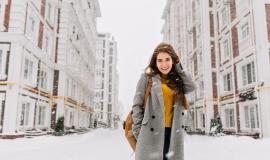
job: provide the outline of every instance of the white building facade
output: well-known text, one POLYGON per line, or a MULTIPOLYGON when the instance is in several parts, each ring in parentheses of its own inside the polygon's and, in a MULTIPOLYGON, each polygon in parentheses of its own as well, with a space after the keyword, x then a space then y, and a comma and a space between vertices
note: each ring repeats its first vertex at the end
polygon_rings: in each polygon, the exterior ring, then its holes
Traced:
POLYGON ((92 127, 93 123, 93 116, 95 71, 95 58, 97 33, 96 26, 96 19, 101 16, 98 0, 64 0, 60 3, 60 7, 58 20, 59 24, 57 41, 56 56, 55 60, 58 66, 54 73, 54 94, 54 99, 53 109, 57 112, 53 120, 56 121, 60 117, 64 117, 64 123, 66 128, 76 128, 74 129, 92 127))
POLYGON ((94 96, 94 75, 95 53, 96 27, 96 17, 100 17, 99 3, 95 0, 82 1, 52 0, 0 0, 0 98, 1 102, 0 109, 0 138, 11 138, 20 136, 24 136, 27 131, 32 130, 41 130, 48 131, 55 126, 56 120, 60 117, 65 116, 65 127, 85 128, 91 126, 91 114, 94 96))
POLYGON ((118 128, 117 124, 119 120, 119 116, 118 93, 118 85, 119 87, 118 80, 119 78, 117 68, 117 44, 115 40, 108 33, 102 34, 100 33, 98 36, 96 62, 97 60, 96 69, 96 87, 95 112, 98 113, 96 117, 96 121, 101 125, 113 128, 118 128))
POLYGON ((269 91, 270 81, 269 71, 270 67, 269 58, 270 12, 269 5, 270 1, 264 0, 211 0, 207 1, 197 0, 188 1, 180 0, 168 0, 164 12, 163 16, 165 23, 163 30, 164 40, 173 44, 181 55, 181 60, 185 67, 192 75, 197 84, 197 89, 195 93, 190 96, 191 108, 190 114, 192 118, 191 125, 193 131, 197 132, 210 133, 210 128, 211 120, 220 116, 223 126, 224 132, 229 134, 248 135, 263 137, 270 137, 270 121, 269 117, 270 111, 269 105, 270 89, 269 91))
POLYGON ((43 0, 37 1, 28 1, 26 0, 18 1, 5 0, 0 2, 0 66, 1 70, 0 77, 1 84, 0 89, 1 98, 0 115, 0 133, 1 137, 5 138, 10 136, 19 135, 25 131, 35 129, 48 130, 50 127, 52 99, 52 93, 53 87, 52 83, 54 68, 56 64, 54 63, 57 20, 58 13, 57 10, 58 1, 47 1, 43 0))

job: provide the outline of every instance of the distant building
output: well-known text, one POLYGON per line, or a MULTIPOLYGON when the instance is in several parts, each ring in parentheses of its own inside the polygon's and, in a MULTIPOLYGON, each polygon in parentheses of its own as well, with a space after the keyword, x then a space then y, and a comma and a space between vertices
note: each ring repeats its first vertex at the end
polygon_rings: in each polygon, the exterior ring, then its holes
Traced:
POLYGON ((118 94, 118 84, 119 78, 116 66, 117 66, 117 44, 115 40, 108 33, 104 34, 99 33, 98 38, 97 44, 96 67, 96 89, 95 112, 97 113, 96 120, 102 125, 113 128, 117 127, 117 122, 119 121, 119 117, 118 94))
POLYGON ((224 132, 230 134, 259 136, 270 137, 270 108, 268 107, 270 103, 270 66, 269 60, 270 24, 270 3, 266 1, 246 0, 209 0, 205 1, 195 0, 188 1, 182 0, 168 0, 163 13, 163 18, 165 22, 162 32, 164 36, 164 40, 173 44, 180 56, 185 69, 189 71, 197 84, 197 91, 189 96, 191 104, 191 110, 189 114, 192 120, 190 123, 193 132, 200 132, 208 134, 210 131, 210 124, 211 120, 220 116, 223 126, 224 132))

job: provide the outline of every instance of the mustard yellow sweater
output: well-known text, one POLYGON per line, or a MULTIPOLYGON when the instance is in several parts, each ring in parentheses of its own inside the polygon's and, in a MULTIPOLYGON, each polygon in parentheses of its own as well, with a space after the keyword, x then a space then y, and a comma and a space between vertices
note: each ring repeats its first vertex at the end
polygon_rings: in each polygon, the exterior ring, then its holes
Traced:
POLYGON ((164 109, 165 123, 165 127, 171 127, 172 125, 173 106, 173 102, 174 92, 172 89, 167 86, 167 84, 168 80, 166 79, 167 77, 163 75, 161 77, 162 86, 160 87, 162 87, 164 103, 164 109))

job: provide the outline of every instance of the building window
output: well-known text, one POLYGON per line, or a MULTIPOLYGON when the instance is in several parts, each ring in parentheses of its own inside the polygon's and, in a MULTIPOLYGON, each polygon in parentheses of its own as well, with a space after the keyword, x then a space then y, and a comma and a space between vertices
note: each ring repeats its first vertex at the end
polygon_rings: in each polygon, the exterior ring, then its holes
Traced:
POLYGON ((44 106, 40 106, 38 107, 37 108, 37 124, 40 125, 45 125, 45 121, 46 111, 46 107, 44 106))
POLYGON ((113 55, 113 48, 110 48, 110 55, 113 55))
POLYGON ((194 74, 197 75, 198 71, 198 67, 197 54, 195 53, 193 57, 194 61, 194 74))
POLYGON ((102 68, 105 68, 105 62, 106 61, 102 60, 102 68))
POLYGON ((108 112, 112 112, 112 104, 108 104, 108 112))
POLYGON ((250 84, 254 82, 255 82, 255 74, 254 61, 251 62, 243 66, 242 67, 242 80, 243 86, 250 84))
POLYGON ((4 17, 4 13, 1 12, 4 12, 3 5, 1 4, 1 0, 0 2, 0 31, 4 30, 4 26, 3 25, 4 21, 3 23, 4 17))
POLYGON ((106 44, 106 42, 107 41, 103 40, 103 48, 105 48, 106 44))
POLYGON ((88 6, 90 10, 92 7, 91 8, 91 4, 92 3, 88 2, 88 6))
POLYGON ((49 45, 50 41, 49 43, 50 40, 48 36, 45 36, 45 47, 44 48, 46 53, 48 53, 49 49, 49 45))
POLYGON ((198 83, 198 87, 199 89, 197 91, 197 97, 199 98, 203 97, 204 93, 204 84, 202 80, 199 80, 198 83))
POLYGON ((224 91, 231 91, 232 89, 232 74, 230 73, 227 74, 223 76, 224 87, 224 91))
POLYGON ((47 72, 42 70, 41 69, 40 73, 39 77, 40 75, 39 80, 40 80, 39 83, 40 81, 40 86, 38 86, 46 90, 47 88, 47 72))
POLYGON ((110 64, 109 69, 109 73, 112 73, 112 66, 110 64))
POLYGON ((248 129, 254 129, 259 128, 258 112, 258 108, 257 105, 250 105, 248 106, 244 106, 244 113, 245 119, 244 117, 245 123, 245 128, 248 129))
POLYGON ((52 13, 53 15, 52 4, 51 3, 47 3, 47 17, 51 22, 52 20, 52 13))
POLYGON ((21 107, 20 122, 20 126, 28 126, 29 124, 29 116, 30 108, 30 104, 29 102, 25 102, 21 104, 23 105, 21 107))
POLYGON ((112 102, 112 95, 110 93, 108 96, 108 102, 112 102))
POLYGON ((24 64, 24 71, 23 75, 25 76, 23 76, 25 80, 29 81, 27 82, 32 82, 33 80, 33 61, 30 60, 26 58, 24 64))
POLYGON ((5 79, 7 78, 6 71, 5 73, 6 69, 7 57, 9 50, 10 45, 6 44, 0 44, 0 79, 4 80, 5 79))
POLYGON ((4 108, 5 98, 6 100, 5 95, 5 93, 0 93, 0 133, 2 133, 3 123, 4 113, 3 115, 4 108))
POLYGON ((222 45, 223 49, 222 47, 223 54, 222 55, 222 60, 224 61, 230 58, 230 50, 229 43, 228 39, 227 39, 223 41, 222 45))
POLYGON ((29 18, 30 22, 29 21, 30 25, 30 29, 32 33, 35 33, 35 23, 36 23, 34 18, 32 17, 29 18))
POLYGON ((221 23, 222 21, 221 25, 222 27, 226 25, 228 22, 228 13, 226 7, 224 7, 221 11, 221 23))
POLYGON ((112 92, 112 86, 113 85, 109 84, 109 92, 112 92))
POLYGON ((203 109, 199 109, 197 110, 198 120, 197 118, 198 124, 197 122, 198 128, 204 128, 205 126, 205 115, 203 109))
POLYGON ((226 108, 225 111, 225 124, 226 128, 231 128, 235 127, 234 114, 234 109, 232 108, 226 108))
POLYGON ((242 40, 246 39, 249 35, 249 25, 247 21, 245 24, 241 26, 241 38, 242 40))
POLYGON ((113 57, 111 55, 109 58, 109 64, 112 64, 113 62, 113 57))

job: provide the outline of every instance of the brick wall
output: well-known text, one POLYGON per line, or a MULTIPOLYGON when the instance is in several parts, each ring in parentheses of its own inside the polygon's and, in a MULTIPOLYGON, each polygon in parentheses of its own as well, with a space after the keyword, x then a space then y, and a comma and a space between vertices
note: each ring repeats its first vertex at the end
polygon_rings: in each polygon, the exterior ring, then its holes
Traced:
POLYGON ((232 42, 233 57, 235 58, 236 57, 239 55, 239 48, 238 39, 238 35, 236 26, 233 26, 231 30, 232 42))
MULTIPOLYGON (((44 25, 40 20, 39 30, 38 43, 38 47, 42 49, 43 42, 44 36, 43 38, 44 30, 44 25)), ((41 3, 41 8, 40 13, 43 18, 45 18, 46 1, 47 0, 42 0, 41 3)))
POLYGON ((8 1, 8 3, 5 8, 4 21, 4 25, 5 29, 4 32, 8 32, 10 18, 10 14, 11 2, 13 1, 9 0, 8 1))
POLYGON ((212 72, 212 82, 213 86, 212 84, 213 88, 213 98, 217 98, 217 87, 216 82, 217 84, 217 79, 216 72, 212 72))
POLYGON ((213 0, 209 0, 209 7, 213 7, 213 0))
POLYGON ((266 19, 267 27, 268 42, 270 42, 270 4, 265 4, 266 19))
POLYGON ((213 13, 209 12, 209 21, 210 25, 209 23, 210 27, 210 36, 213 37, 214 37, 214 18, 213 13))
POLYGON ((38 47, 42 49, 43 39, 44 25, 42 22, 40 22, 39 29, 38 43, 38 47))
POLYGON ((215 49, 215 42, 213 41, 211 41, 210 45, 211 43, 210 47, 211 45, 211 64, 212 68, 215 68, 216 66, 216 62, 215 49))
POLYGON ((233 21, 236 17, 236 7, 235 0, 230 0, 230 9, 231 21, 233 21))
POLYGON ((46 0, 42 0, 41 3, 41 8, 40 13, 43 18, 45 17, 45 12, 46 4, 46 0))
POLYGON ((238 79, 237 75, 236 64, 234 64, 234 72, 233 70, 234 74, 234 78, 235 90, 236 95, 238 93, 237 88, 238 90, 237 77, 238 79))

